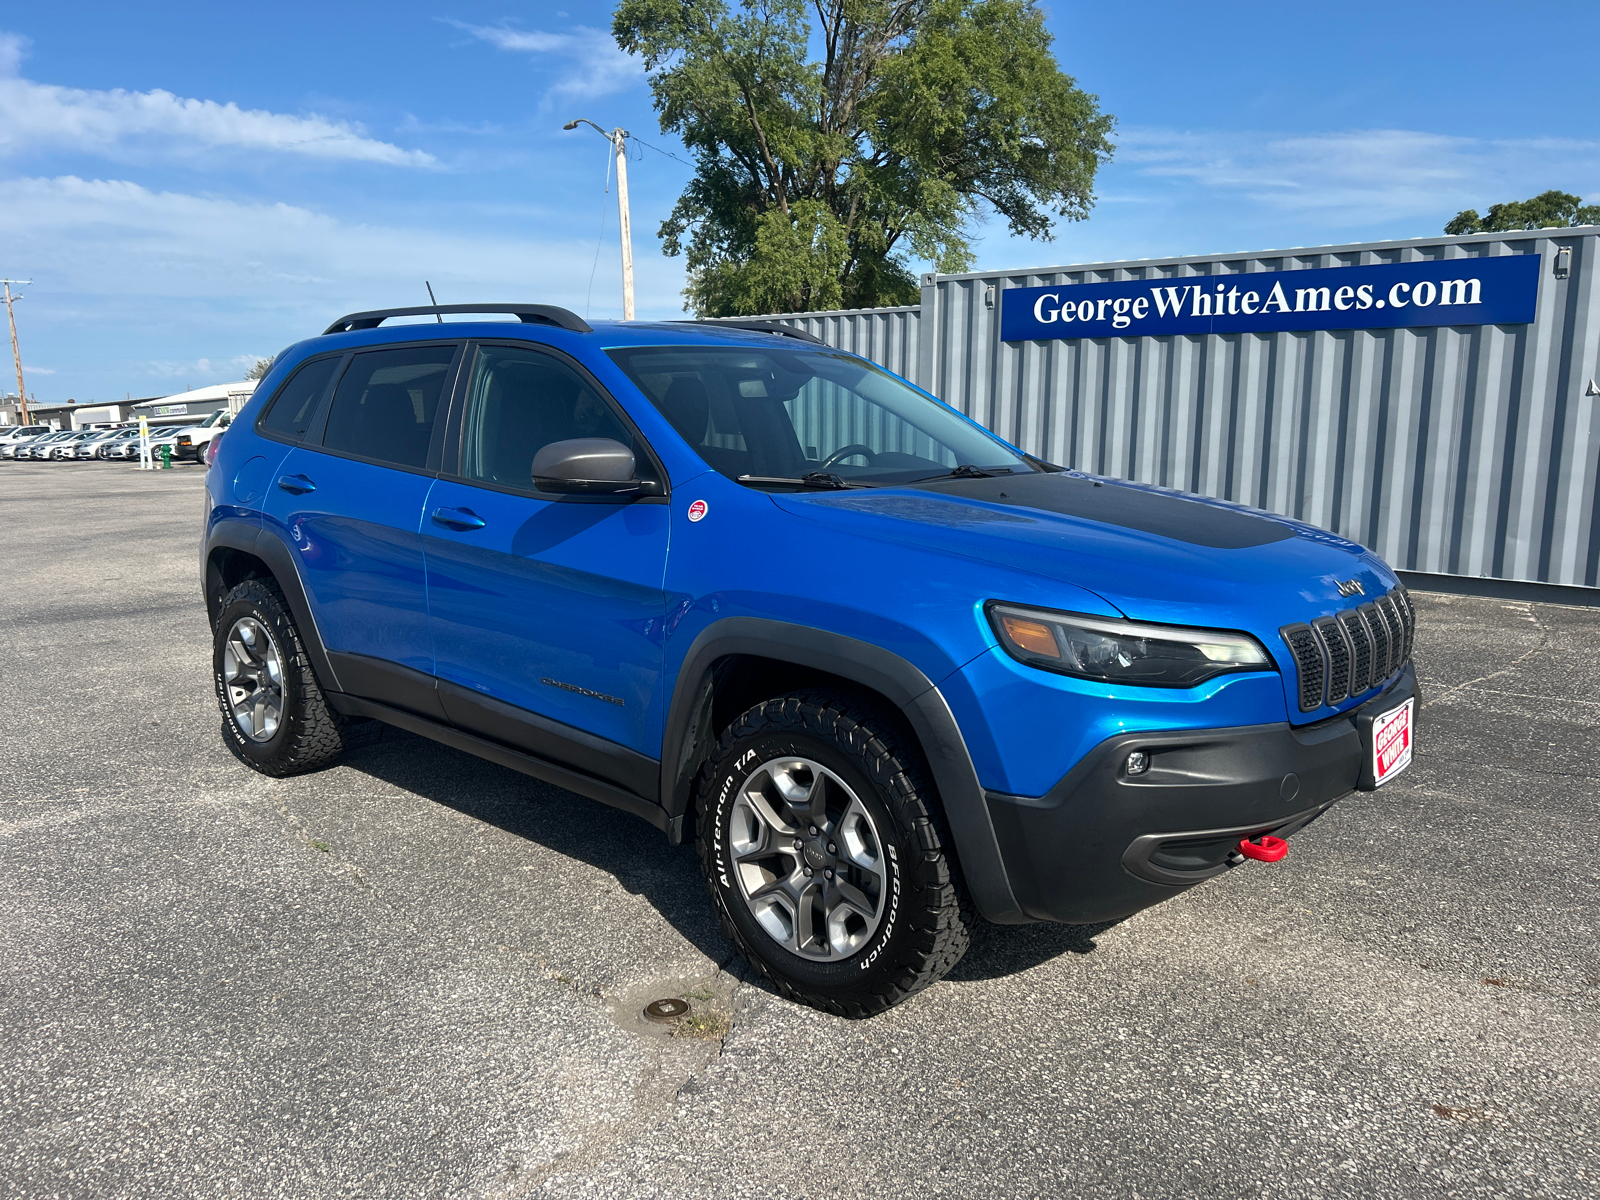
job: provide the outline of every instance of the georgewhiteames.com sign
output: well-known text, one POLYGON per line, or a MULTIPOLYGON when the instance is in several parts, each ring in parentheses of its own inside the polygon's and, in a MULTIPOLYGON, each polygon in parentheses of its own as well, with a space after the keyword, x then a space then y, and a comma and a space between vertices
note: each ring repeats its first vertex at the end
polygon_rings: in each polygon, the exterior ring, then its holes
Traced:
POLYGON ((1001 293, 1001 337, 1003 341, 1228 333, 1530 323, 1534 318, 1541 256, 1525 254, 1403 263, 1004 289, 1001 293))

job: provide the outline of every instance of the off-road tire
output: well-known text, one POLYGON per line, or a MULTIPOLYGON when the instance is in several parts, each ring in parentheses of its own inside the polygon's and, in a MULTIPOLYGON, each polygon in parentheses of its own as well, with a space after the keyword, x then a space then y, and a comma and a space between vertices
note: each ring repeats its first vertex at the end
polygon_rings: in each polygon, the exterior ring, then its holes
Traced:
POLYGON ((857 1019, 883 1012, 945 976, 967 951, 977 914, 964 886, 938 796, 910 733, 890 715, 851 698, 824 691, 807 691, 763 702, 746 711, 723 732, 698 794, 698 842, 704 878, 725 930, 747 961, 787 999, 857 1019), (734 877, 730 828, 734 799, 760 766, 784 755, 815 761, 844 781, 870 813, 883 842, 897 901, 886 908, 874 933, 855 953, 834 961, 816 962, 785 948, 759 924, 734 877))
POLYGON ((315 676, 297 628, 279 586, 271 579, 251 579, 238 584, 224 597, 214 631, 213 678, 222 719, 222 736, 231 751, 252 769, 270 776, 281 777, 317 771, 333 763, 346 747, 347 723, 329 707, 315 676), (278 647, 282 664, 283 713, 271 739, 256 742, 241 728, 228 703, 224 674, 225 641, 236 621, 249 616, 264 626, 278 647))

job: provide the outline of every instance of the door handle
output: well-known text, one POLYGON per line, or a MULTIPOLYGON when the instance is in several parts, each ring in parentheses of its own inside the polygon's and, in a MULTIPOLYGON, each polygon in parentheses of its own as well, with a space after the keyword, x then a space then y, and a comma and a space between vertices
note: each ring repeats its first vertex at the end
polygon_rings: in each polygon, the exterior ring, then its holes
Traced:
POLYGON ((279 478, 277 485, 281 490, 298 495, 306 494, 317 490, 314 482, 304 475, 286 475, 279 478))
POLYGON ((459 531, 471 531, 485 527, 486 522, 469 509, 459 508, 437 508, 431 515, 431 520, 436 524, 459 531))

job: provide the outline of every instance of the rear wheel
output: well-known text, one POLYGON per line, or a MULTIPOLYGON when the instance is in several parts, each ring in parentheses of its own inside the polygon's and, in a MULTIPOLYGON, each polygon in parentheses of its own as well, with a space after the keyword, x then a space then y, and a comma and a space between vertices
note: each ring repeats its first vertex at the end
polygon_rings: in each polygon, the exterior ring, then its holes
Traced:
POLYGON ((312 670, 297 629, 279 588, 272 580, 252 579, 237 585, 224 598, 214 632, 214 682, 223 719, 223 737, 236 756, 256 770, 273 777, 312 772, 333 763, 345 747, 345 722, 329 707, 312 670))
POLYGON ((937 801, 917 748, 891 717, 830 693, 810 692, 764 702, 739 717, 722 736, 713 768, 700 794, 699 840, 703 871, 727 932, 750 962, 792 1000, 854 1018, 884 1011, 945 975, 967 950, 973 918, 937 801))

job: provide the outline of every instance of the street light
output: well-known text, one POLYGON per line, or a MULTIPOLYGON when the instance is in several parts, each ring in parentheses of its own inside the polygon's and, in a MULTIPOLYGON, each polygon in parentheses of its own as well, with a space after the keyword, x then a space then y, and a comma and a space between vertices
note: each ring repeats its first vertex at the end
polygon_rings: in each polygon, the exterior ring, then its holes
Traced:
POLYGON ((627 184, 625 141, 630 134, 620 127, 607 131, 589 119, 577 119, 564 124, 564 130, 573 130, 581 123, 591 126, 611 143, 616 160, 623 291, 623 319, 631 321, 634 317, 634 294, 631 243, 631 230, 627 184))

